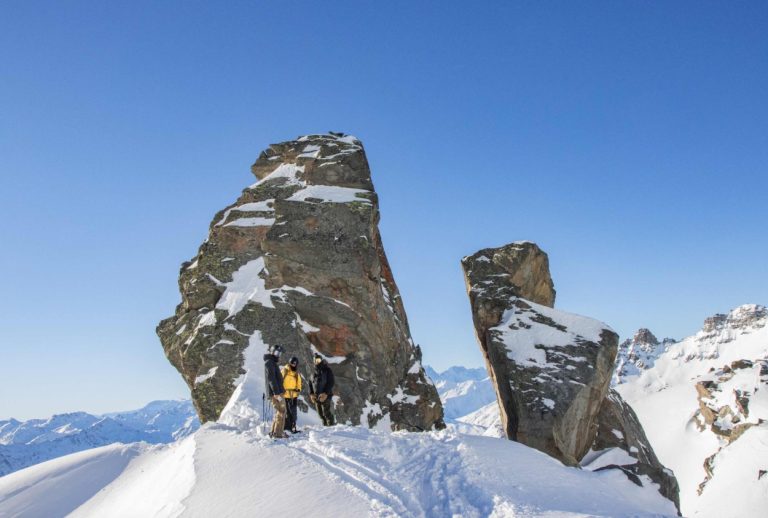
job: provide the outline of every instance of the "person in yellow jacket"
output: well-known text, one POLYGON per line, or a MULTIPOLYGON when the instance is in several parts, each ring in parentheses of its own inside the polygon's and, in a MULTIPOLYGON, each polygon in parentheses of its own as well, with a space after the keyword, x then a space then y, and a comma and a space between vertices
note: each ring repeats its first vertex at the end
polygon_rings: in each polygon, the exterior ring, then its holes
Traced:
POLYGON ((293 433, 299 433, 296 427, 297 415, 297 408, 298 398, 302 389, 302 379, 298 369, 298 358, 294 356, 289 361, 281 370, 285 392, 285 400, 287 408, 287 412, 285 428, 293 433))

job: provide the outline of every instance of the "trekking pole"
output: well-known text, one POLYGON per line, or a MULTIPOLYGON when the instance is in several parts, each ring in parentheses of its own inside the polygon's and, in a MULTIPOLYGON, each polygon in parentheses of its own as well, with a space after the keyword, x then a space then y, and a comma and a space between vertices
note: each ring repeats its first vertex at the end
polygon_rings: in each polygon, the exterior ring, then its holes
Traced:
POLYGON ((263 433, 266 433, 266 398, 265 393, 262 393, 262 412, 261 416, 262 420, 262 429, 263 433))

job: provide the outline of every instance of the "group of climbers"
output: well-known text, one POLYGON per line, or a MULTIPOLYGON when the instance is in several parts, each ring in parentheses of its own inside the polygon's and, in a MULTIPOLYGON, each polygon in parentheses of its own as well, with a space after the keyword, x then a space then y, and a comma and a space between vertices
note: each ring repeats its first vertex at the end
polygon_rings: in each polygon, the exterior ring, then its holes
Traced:
MULTIPOLYGON (((302 377, 298 370, 299 359, 294 356, 281 369, 278 365, 284 349, 279 344, 269 347, 268 353, 264 355, 266 392, 275 410, 270 436, 274 438, 287 438, 286 429, 293 433, 298 433, 297 424, 298 399, 302 391, 302 377)), ((335 380, 333 373, 325 359, 320 354, 315 353, 314 358, 315 368, 309 384, 309 397, 325 426, 333 426, 335 423, 332 411, 332 397, 335 380)))

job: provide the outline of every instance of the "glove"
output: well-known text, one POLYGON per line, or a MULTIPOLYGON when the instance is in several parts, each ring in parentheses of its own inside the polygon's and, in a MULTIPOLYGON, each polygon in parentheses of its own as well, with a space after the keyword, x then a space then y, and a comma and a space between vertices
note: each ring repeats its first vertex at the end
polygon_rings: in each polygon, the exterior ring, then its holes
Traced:
POLYGON ((310 394, 310 399, 313 404, 316 404, 317 400, 317 398, 315 394, 310 394))
POLYGON ((284 395, 282 394, 278 395, 274 395, 273 398, 279 402, 279 401, 284 399, 284 395))
POLYGON ((321 403, 325 402, 328 396, 325 393, 321 393, 318 397, 318 398, 321 403))

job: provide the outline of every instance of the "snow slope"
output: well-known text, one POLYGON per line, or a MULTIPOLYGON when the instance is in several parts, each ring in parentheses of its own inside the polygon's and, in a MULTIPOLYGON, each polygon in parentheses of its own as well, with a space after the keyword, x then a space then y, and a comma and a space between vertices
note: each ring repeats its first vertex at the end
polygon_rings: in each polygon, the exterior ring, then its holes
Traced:
POLYGON ((439 374, 427 365, 425 370, 434 383, 444 407, 444 415, 446 422, 451 422, 475 411, 497 400, 487 371, 483 368, 474 368, 470 369, 460 366, 453 366, 439 374))
POLYGON ((89 517, 111 516, 201 517, 278 516, 285 514, 287 505, 294 516, 375 517, 480 517, 675 516, 674 506, 652 489, 637 487, 618 471, 594 472, 566 467, 543 453, 511 441, 464 435, 451 431, 420 433, 378 431, 359 427, 307 428, 303 434, 277 442, 265 436, 261 427, 244 431, 221 424, 207 424, 192 436, 167 446, 109 446, 56 459, 0 478, 0 515, 50 518, 58 516, 89 517))
POLYGON ((13 419, 0 422, 0 476, 34 464, 64 455, 117 442, 128 443, 143 441, 149 443, 168 443, 194 432, 200 425, 190 400, 177 401, 155 401, 138 410, 114 413, 98 416, 82 412, 55 415, 48 419, 35 419, 22 422, 13 419))
POLYGON ((0 516, 25 517, 53 517, 66 515, 94 496, 100 489, 108 485, 124 472, 132 459, 140 455, 146 446, 141 445, 131 445, 113 444, 72 454, 39 464, 0 478, 0 516))
POLYGON ((662 463, 674 471, 680 485, 681 510, 685 516, 729 518, 765 517, 768 507, 768 476, 758 477, 761 470, 768 470, 768 377, 760 371, 768 368, 768 314, 763 305, 743 305, 726 314, 708 318, 703 329, 694 335, 671 345, 655 361, 653 366, 637 375, 627 377, 616 388, 635 410, 649 439, 662 463))
POLYGON ((505 438, 505 433, 502 428, 498 403, 495 401, 484 406, 473 412, 459 418, 452 424, 458 431, 469 434, 486 436, 490 437, 505 438))

